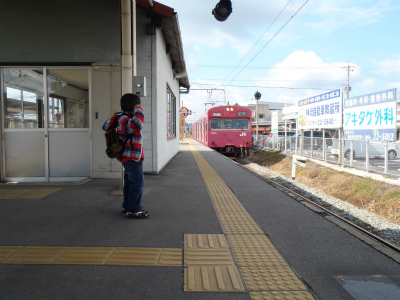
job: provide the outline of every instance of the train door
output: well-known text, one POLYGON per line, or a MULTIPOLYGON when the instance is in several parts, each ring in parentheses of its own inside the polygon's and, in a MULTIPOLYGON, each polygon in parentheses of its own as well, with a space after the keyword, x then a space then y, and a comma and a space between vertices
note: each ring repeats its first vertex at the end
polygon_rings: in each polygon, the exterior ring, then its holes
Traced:
POLYGON ((209 128, 208 123, 208 119, 203 120, 205 121, 204 125, 205 127, 205 131, 204 129, 205 135, 205 143, 208 147, 209 146, 208 141, 208 136, 209 138, 208 131, 208 126, 209 128))

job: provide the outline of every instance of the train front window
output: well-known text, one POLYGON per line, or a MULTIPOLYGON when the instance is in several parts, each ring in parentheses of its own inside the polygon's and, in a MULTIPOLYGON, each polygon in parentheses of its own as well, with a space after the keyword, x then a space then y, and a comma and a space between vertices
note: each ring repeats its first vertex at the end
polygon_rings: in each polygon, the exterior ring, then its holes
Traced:
POLYGON ((221 129, 224 130, 248 130, 249 128, 249 119, 229 119, 215 118, 211 118, 210 121, 210 129, 213 130, 221 129))

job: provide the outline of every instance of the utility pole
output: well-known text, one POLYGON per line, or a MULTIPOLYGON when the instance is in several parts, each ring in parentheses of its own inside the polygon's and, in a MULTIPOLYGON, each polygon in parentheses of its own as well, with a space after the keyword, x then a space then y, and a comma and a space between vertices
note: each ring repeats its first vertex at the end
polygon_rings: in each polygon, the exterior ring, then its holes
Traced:
POLYGON ((258 147, 258 102, 261 97, 261 93, 260 93, 257 91, 254 96, 255 96, 256 102, 256 144, 258 147))
POLYGON ((351 91, 351 88, 349 82, 349 77, 350 71, 354 71, 354 66, 350 65, 346 65, 348 66, 342 67, 343 69, 347 69, 347 84, 346 88, 347 94, 347 98, 349 98, 349 91, 351 91))

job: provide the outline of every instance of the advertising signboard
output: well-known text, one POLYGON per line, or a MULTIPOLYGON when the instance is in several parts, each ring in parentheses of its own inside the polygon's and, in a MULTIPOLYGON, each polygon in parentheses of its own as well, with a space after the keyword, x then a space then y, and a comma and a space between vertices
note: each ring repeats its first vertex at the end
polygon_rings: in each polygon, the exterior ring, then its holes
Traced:
POLYGON ((396 139, 396 127, 397 123, 396 116, 397 112, 396 93, 396 89, 382 91, 368 94, 350 98, 344 100, 343 123, 344 139, 366 140, 395 141, 396 139))
POLYGON ((328 129, 341 128, 342 126, 342 102, 341 89, 336 90, 298 101, 299 115, 299 129, 330 128, 328 129))
POLYGON ((298 117, 298 107, 295 105, 291 106, 282 108, 282 119, 284 120, 297 119, 298 117))
POLYGON ((271 132, 273 133, 277 133, 278 131, 278 112, 276 111, 271 111, 271 132))

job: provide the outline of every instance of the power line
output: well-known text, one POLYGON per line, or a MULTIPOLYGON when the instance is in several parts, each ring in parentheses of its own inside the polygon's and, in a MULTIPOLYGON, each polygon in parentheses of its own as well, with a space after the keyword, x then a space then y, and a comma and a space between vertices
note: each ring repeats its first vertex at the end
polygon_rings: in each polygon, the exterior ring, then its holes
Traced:
MULTIPOLYGON (((322 66, 318 67, 302 66, 292 67, 286 66, 288 67, 274 66, 254 66, 252 67, 247 67, 250 69, 338 69, 342 67, 338 66, 322 66)), ((224 65, 194 65, 191 67, 204 68, 231 68, 234 66, 224 65)), ((247 66, 242 66, 243 68, 247 66)), ((238 67, 237 65, 235 68, 238 67)))
POLYGON ((275 22, 286 8, 290 3, 293 0, 289 0, 289 1, 286 5, 280 12, 277 16, 268 27, 255 43, 253 45, 250 49, 240 61, 230 73, 223 82, 228 79, 231 74, 238 68, 240 64, 254 48, 256 45, 266 33, 269 29, 275 22))
MULTIPOLYGON (((324 82, 337 83, 341 83, 346 81, 345 79, 339 80, 297 80, 277 79, 266 80, 258 79, 260 80, 254 79, 236 79, 231 81, 248 82, 324 82)), ((220 79, 202 79, 205 81, 218 81, 222 79, 220 79)), ((204 85, 205 83, 190 82, 192 83, 190 84, 195 84, 204 85)))
POLYGON ((240 71, 224 88, 225 89, 233 80, 237 78, 240 74, 254 59, 254 58, 258 56, 262 51, 281 31, 293 18, 293 17, 297 15, 297 14, 308 2, 308 0, 290 17, 290 19, 271 37, 270 39, 253 57, 240 71))
MULTIPOLYGON (((275 89, 289 89, 314 90, 331 90, 334 88, 323 88, 301 87, 278 87, 280 86, 274 87, 263 86, 249 85, 234 85, 228 84, 230 85, 225 85, 226 88, 227 86, 234 87, 242 87, 246 88, 249 87, 256 88, 275 89)), ((220 86, 220 84, 195 84, 197 85, 201 85, 216 86, 220 86)))

